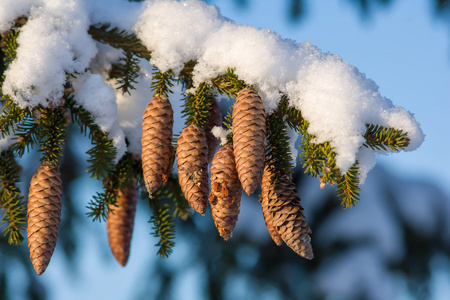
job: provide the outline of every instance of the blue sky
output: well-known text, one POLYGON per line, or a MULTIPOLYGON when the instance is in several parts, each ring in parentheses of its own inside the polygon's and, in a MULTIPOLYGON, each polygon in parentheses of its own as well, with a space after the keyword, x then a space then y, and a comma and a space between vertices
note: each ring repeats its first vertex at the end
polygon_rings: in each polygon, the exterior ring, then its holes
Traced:
POLYGON ((220 7, 222 14, 241 24, 247 24, 273 30, 288 38, 301 42, 309 40, 323 51, 337 54, 356 67, 379 85, 381 94, 413 113, 421 125, 426 137, 424 144, 416 151, 399 153, 384 157, 380 157, 379 161, 399 176, 414 178, 420 177, 434 182, 450 192, 450 160, 447 155, 450 144, 445 128, 445 120, 450 114, 450 19, 444 20, 435 17, 431 1, 421 0, 397 0, 387 7, 376 7, 368 19, 363 18, 356 7, 349 0, 306 1, 306 13, 303 19, 295 24, 288 19, 288 6, 290 1, 249 0, 248 8, 242 8, 233 1, 216 0, 210 2, 220 7))

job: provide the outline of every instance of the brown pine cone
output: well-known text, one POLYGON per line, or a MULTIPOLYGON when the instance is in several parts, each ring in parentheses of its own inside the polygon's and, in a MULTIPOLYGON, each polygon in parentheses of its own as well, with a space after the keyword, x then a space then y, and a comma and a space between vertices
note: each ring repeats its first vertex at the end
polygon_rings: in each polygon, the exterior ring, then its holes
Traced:
POLYGON ((214 100, 211 106, 211 110, 206 123, 205 128, 206 139, 208 147, 208 164, 211 163, 218 145, 219 145, 219 139, 213 135, 211 131, 213 127, 222 125, 222 115, 220 107, 217 102, 218 101, 214 100))
POLYGON ((49 263, 55 248, 58 236, 61 214, 62 184, 61 175, 58 167, 49 165, 41 165, 36 171, 31 180, 28 199, 28 210, 27 214, 28 222, 27 234, 28 240, 28 246, 30 254, 30 259, 37 274, 40 275, 45 271, 49 263))
POLYGON ((272 219, 272 223, 285 243, 299 255, 309 260, 313 258, 313 251, 311 245, 311 240, 309 234, 312 233, 306 222, 305 218, 302 212, 303 208, 300 204, 300 199, 295 188, 295 184, 283 176, 273 183, 270 186, 268 201, 268 206, 272 219))
POLYGON ((245 192, 250 195, 255 191, 262 178, 264 167, 265 158, 266 136, 266 125, 265 112, 262 101, 258 94, 254 91, 250 89, 244 89, 239 94, 234 105, 232 120, 233 134, 233 145, 237 171, 238 171, 240 181, 245 192))
POLYGON ((232 233, 236 224, 240 210, 240 203, 242 192, 241 184, 240 183, 234 161, 233 147, 229 144, 228 144, 218 150, 212 162, 210 171, 211 175, 211 191, 209 197, 213 218, 220 235, 226 240, 232 237, 232 233))
POLYGON ((173 111, 170 103, 167 97, 162 95, 155 95, 148 104, 143 116, 142 133, 142 164, 144 180, 149 194, 153 194, 163 182, 163 178, 167 173, 171 159, 172 153, 171 143, 173 122, 173 111))
POLYGON ((208 188, 207 157, 208 150, 204 131, 195 125, 190 125, 184 129, 179 137, 177 145, 177 162, 179 181, 183 193, 190 205, 194 210, 203 215, 206 212, 207 206, 209 187, 208 188))
POLYGON ((133 183, 123 191, 119 190, 116 198, 117 206, 111 207, 112 211, 109 212, 107 222, 107 228, 109 244, 112 252, 117 261, 123 266, 125 266, 128 260, 133 229, 136 209, 136 204, 138 195, 137 184, 133 183))
POLYGON ((262 206, 263 214, 266 225, 267 228, 271 237, 276 244, 276 245, 280 246, 283 242, 276 228, 272 224, 272 218, 269 211, 268 204, 268 196, 270 188, 271 182, 271 178, 272 174, 267 165, 264 170, 264 174, 263 174, 261 186, 262 190, 260 197, 260 201, 262 206))

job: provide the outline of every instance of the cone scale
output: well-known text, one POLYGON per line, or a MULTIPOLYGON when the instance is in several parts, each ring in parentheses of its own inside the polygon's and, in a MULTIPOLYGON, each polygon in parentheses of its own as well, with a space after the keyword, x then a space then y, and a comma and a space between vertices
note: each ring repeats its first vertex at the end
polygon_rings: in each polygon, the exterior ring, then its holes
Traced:
POLYGON ((55 248, 58 236, 61 216, 62 183, 60 171, 57 166, 45 165, 41 165, 36 171, 31 180, 29 191, 27 216, 28 220, 27 235, 31 262, 37 274, 40 275, 45 271, 49 263, 55 248))

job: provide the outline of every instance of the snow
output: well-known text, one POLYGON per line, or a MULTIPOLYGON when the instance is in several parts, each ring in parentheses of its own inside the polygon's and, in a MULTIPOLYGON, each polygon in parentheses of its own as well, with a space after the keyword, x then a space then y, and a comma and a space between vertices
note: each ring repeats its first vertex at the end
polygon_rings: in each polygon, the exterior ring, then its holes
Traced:
POLYGON ((31 0, 2 0, 0 7, 0 33, 4 32, 10 29, 13 25, 16 18, 26 15, 28 15, 30 10, 31 6, 42 5, 42 1, 38 0, 33 1, 31 0))
POLYGON ((308 132, 316 137, 315 142, 320 143, 330 141, 337 154, 336 164, 343 173, 358 159, 361 170, 361 179, 365 178, 367 172, 373 165, 373 159, 367 152, 357 157, 365 140, 363 136, 366 131, 365 123, 369 123, 392 127, 407 132, 412 141, 407 150, 416 149, 423 141, 424 137, 412 114, 399 107, 393 105, 391 101, 381 96, 378 90, 378 86, 371 80, 366 78, 357 68, 343 61, 339 56, 326 53, 316 53, 314 58, 304 68, 300 69, 297 75, 297 80, 288 84, 288 94, 292 104, 302 112, 302 116, 310 123, 308 132))
POLYGON ((74 79, 72 83, 75 91, 74 96, 78 104, 92 113, 96 123, 103 132, 109 132, 109 138, 113 140, 113 144, 117 149, 116 160, 120 159, 126 151, 125 136, 122 129, 119 125, 115 89, 106 83, 103 77, 97 74, 87 73, 74 79), (95 98, 95 102, 91 100, 95 98))
POLYGON ((150 90, 151 78, 151 66, 147 61, 141 60, 140 63, 141 71, 140 76, 136 79, 137 83, 132 85, 137 89, 132 91, 131 94, 125 93, 118 89, 116 93, 118 107, 119 121, 121 127, 127 137, 129 143, 128 148, 128 152, 132 153, 141 154, 142 123, 143 121, 142 116, 150 99, 151 101, 152 94, 150 90))
POLYGON ((282 37, 273 31, 236 23, 222 16, 217 8, 199 0, 151 0, 141 3, 113 0, 90 1, 76 0, 61 1, 47 0, 35 1, 29 0, 13 1, 7 0, 0 10, 0 28, 7 29, 14 18, 21 14, 28 14, 28 22, 21 29, 17 57, 7 70, 3 91, 8 94, 22 107, 47 106, 49 102, 57 102, 62 97, 67 74, 77 74, 82 91, 76 91, 78 102, 91 111, 119 148, 119 154, 128 151, 139 154, 140 129, 142 109, 150 94, 144 87, 150 82, 143 75, 139 80, 138 89, 130 96, 115 92, 102 79, 118 57, 118 52, 96 42, 87 33, 88 26, 100 23, 107 23, 136 34, 152 53, 151 63, 163 71, 172 69, 176 75, 188 61, 195 60, 197 64, 194 69, 194 83, 208 82, 229 68, 234 68, 237 75, 248 84, 253 85, 262 97, 267 114, 275 109, 282 94, 288 95, 291 105, 301 110, 303 116, 310 124, 308 131, 314 136, 317 143, 329 141, 337 153, 336 163, 343 174, 358 160, 361 173, 360 178, 363 182, 368 171, 375 165, 375 155, 391 153, 389 151, 375 151, 362 147, 367 123, 393 127, 407 132, 411 142, 407 150, 412 151, 419 147, 425 138, 420 126, 412 114, 381 95, 378 86, 357 69, 337 55, 323 52, 310 42, 299 43, 282 37), (128 150, 125 144, 125 137, 130 142, 128 150))
POLYGON ((21 107, 34 107, 40 104, 46 107, 49 102, 58 103, 63 96, 64 84, 66 80, 66 73, 80 73, 89 67, 89 62, 97 51, 94 42, 87 32, 89 24, 81 1, 69 0, 64 2, 45 0, 42 6, 32 7, 28 21, 22 28, 18 40, 20 46, 17 50, 17 56, 5 73, 5 81, 3 85, 3 92, 10 95, 21 107))
POLYGON ((211 132, 216 138, 220 139, 220 143, 222 146, 226 144, 227 142, 227 135, 231 133, 231 130, 226 130, 220 126, 214 126, 211 131, 211 132))
POLYGON ((146 8, 140 16, 135 28, 136 32, 138 36, 152 53, 151 63, 157 66, 160 70, 164 72, 171 69, 177 74, 189 60, 194 60, 201 56, 203 49, 202 45, 207 38, 220 28, 224 20, 219 14, 217 10, 214 6, 210 6, 199 0, 178 2, 174 1, 159 0, 146 2, 146 8))

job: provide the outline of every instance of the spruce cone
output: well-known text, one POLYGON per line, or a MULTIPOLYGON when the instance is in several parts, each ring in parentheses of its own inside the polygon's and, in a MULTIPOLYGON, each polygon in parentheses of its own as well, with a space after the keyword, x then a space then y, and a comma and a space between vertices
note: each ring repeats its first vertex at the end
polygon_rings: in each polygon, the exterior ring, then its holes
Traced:
POLYGON ((37 274, 40 275, 45 271, 49 263, 55 248, 58 236, 61 214, 62 184, 61 175, 58 167, 49 165, 41 165, 36 171, 31 180, 28 199, 28 210, 27 214, 28 222, 27 234, 28 240, 28 246, 30 254, 30 259, 37 274))
POLYGON ((192 208, 199 213, 203 215, 207 208, 208 195, 209 189, 208 185, 207 160, 207 156, 208 150, 204 131, 195 125, 190 125, 184 129, 179 137, 176 151, 179 180, 180 185, 183 193, 192 208))
POLYGON ((214 136, 211 131, 213 127, 222 125, 222 115, 220 107, 217 102, 218 101, 214 100, 211 106, 211 110, 206 123, 205 128, 206 139, 208 147, 208 164, 211 163, 218 145, 219 145, 219 139, 214 136))
POLYGON ((111 207, 112 209, 108 216, 107 223, 107 228, 109 244, 112 252, 117 261, 123 266, 125 266, 128 260, 135 216, 138 193, 136 183, 133 183, 123 191, 119 190, 116 200, 117 202, 117 207, 111 207))
POLYGON ((268 198, 271 182, 271 177, 272 175, 268 167, 268 166, 265 167, 261 185, 262 191, 260 197, 260 201, 262 206, 263 214, 266 225, 270 235, 274 242, 279 246, 281 245, 283 241, 278 233, 276 228, 272 224, 272 218, 269 211, 268 204, 269 203, 268 198))
POLYGON ((304 216, 302 212, 303 209, 300 204, 300 199, 295 188, 295 184, 293 183, 285 177, 280 177, 278 180, 270 185, 268 201, 268 206, 272 219, 272 223, 285 243, 299 255, 309 260, 313 258, 313 252, 310 241, 310 237, 311 231, 307 224, 304 216))
POLYGON ((171 159, 172 153, 171 143, 173 122, 173 111, 170 103, 167 97, 162 95, 155 95, 148 104, 143 116, 142 133, 142 164, 144 180, 149 194, 153 194, 158 189, 167 173, 171 159))
POLYGON ((262 101, 256 92, 250 89, 244 89, 239 94, 234 105, 232 120, 233 132, 233 145, 237 171, 243 188, 248 195, 252 194, 256 189, 261 180, 263 174, 265 158, 265 149, 266 125, 265 112, 262 101))
POLYGON ((229 144, 228 144, 218 150, 212 162, 210 171, 211 173, 211 191, 209 197, 213 218, 220 235, 226 240, 230 239, 238 218, 238 215, 240 211, 240 203, 242 192, 241 184, 240 183, 234 161, 233 147, 229 144))

